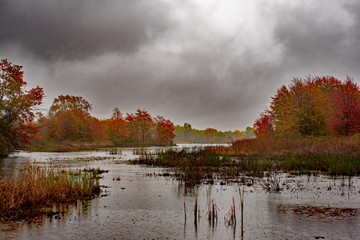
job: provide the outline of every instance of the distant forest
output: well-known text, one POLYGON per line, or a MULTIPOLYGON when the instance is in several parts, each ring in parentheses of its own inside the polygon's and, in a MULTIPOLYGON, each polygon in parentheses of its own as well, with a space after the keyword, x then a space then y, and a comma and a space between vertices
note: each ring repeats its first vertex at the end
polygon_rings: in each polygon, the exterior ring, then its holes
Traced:
POLYGON ((176 125, 174 130, 175 136, 175 142, 182 142, 205 143, 230 143, 242 139, 254 138, 255 136, 254 129, 248 126, 245 131, 234 130, 234 132, 230 131, 219 131, 213 128, 208 128, 204 130, 200 130, 192 128, 192 127, 189 123, 185 123, 183 126, 176 125))

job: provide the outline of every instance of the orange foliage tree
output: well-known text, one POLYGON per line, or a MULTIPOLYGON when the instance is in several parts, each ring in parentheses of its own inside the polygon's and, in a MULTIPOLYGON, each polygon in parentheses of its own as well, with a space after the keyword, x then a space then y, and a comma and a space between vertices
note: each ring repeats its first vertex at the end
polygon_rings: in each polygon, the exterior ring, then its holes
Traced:
POLYGON ((88 141, 99 140, 103 137, 103 130, 101 122, 89 114, 92 109, 91 104, 85 99, 79 96, 61 95, 55 98, 50 108, 48 118, 42 118, 40 122, 42 129, 41 133, 45 136, 54 140, 62 142, 63 141, 78 141, 84 139, 88 141))
POLYGON ((127 127, 127 122, 120 111, 119 108, 115 107, 113 111, 112 117, 103 121, 103 125, 105 136, 108 140, 112 140, 118 143, 123 142, 126 140, 129 134, 129 131, 127 127))
POLYGON ((261 114, 259 118, 255 121, 254 126, 257 137, 269 136, 268 133, 272 132, 276 135, 281 136, 324 136, 332 134, 341 135, 351 135, 360 132, 360 114, 359 87, 350 80, 343 83, 339 80, 333 77, 308 77, 303 79, 295 77, 289 87, 283 86, 278 89, 271 102, 269 111, 261 114))

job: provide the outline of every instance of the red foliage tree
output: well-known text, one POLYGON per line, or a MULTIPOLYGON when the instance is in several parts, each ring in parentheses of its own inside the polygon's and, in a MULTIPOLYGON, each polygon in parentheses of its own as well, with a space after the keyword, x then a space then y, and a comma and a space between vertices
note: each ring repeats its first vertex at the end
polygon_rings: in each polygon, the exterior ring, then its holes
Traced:
POLYGON ((38 132, 38 127, 33 122, 35 118, 36 114, 34 110, 34 107, 41 104, 44 93, 42 88, 38 87, 28 90, 24 89, 27 84, 23 79, 23 75, 22 66, 13 64, 6 59, 5 59, 0 62, 0 154, 6 154, 24 142, 29 143, 29 140, 38 132))
POLYGON ((263 138, 268 137, 274 134, 274 128, 272 122, 270 113, 267 111, 266 111, 262 113, 261 112, 260 116, 255 122, 253 126, 254 128, 254 132, 257 138, 263 138))
POLYGON ((175 137, 174 130, 174 124, 169 120, 161 116, 157 116, 155 119, 156 125, 156 135, 155 140, 158 144, 165 145, 172 144, 175 137))
POLYGON ((332 98, 333 104, 331 117, 329 118, 327 122, 332 133, 338 135, 344 135, 346 136, 355 134, 360 132, 360 86, 348 79, 344 85, 340 88, 338 92, 334 94, 332 98))

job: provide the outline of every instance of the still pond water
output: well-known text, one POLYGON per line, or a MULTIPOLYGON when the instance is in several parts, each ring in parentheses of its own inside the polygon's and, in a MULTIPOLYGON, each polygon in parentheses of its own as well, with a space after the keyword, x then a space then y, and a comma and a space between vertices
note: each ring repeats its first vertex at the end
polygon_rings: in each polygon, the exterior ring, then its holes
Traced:
MULTIPOLYGON (((0 161, 0 174, 9 173, 14 169, 36 161, 37 165, 58 165, 73 169, 98 168, 109 170, 100 180, 103 190, 101 197, 69 207, 66 213, 48 217, 44 216, 30 223, 25 221, 0 225, 0 239, 360 239, 360 177, 333 178, 324 176, 293 176, 283 173, 276 175, 282 189, 279 193, 270 193, 264 190, 261 184, 265 179, 248 179, 244 191, 244 231, 241 237, 241 220, 239 187, 237 183, 227 183, 221 180, 216 181, 213 185, 203 184, 193 188, 185 187, 183 183, 170 176, 159 176, 170 169, 128 164, 128 160, 137 158, 133 148, 121 148, 116 155, 111 155, 109 150, 61 153, 17 152, 0 161), (218 208, 218 216, 214 224, 208 222, 208 203, 212 199, 218 208), (234 197, 237 225, 227 226, 225 220, 233 202, 234 197), (197 194, 200 220, 194 225, 194 208, 197 194)), ((177 145, 178 148, 195 146, 193 145, 177 145)), ((160 148, 147 148, 147 151, 155 151, 160 148)))

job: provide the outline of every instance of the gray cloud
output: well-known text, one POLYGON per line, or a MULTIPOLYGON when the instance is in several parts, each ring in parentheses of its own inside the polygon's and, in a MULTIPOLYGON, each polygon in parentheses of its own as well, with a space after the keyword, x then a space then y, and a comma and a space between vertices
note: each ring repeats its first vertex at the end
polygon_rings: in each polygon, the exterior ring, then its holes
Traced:
POLYGON ((144 44, 151 41, 168 28, 172 20, 168 14, 169 9, 166 3, 158 1, 156 7, 145 0, 120 1, 106 0, 102 1, 90 0, 58 1, 36 0, 2 0, 0 11, 0 43, 12 42, 22 46, 36 56, 47 60, 83 58, 96 54, 100 54, 109 51, 116 51, 129 54, 137 50, 144 44))
POLYGON ((286 71, 292 71, 297 74, 309 74, 318 75, 322 74, 331 75, 336 75, 341 78, 344 78, 346 74, 359 76, 359 72, 356 66, 349 67, 355 62, 358 64, 359 51, 353 51, 357 46, 354 41, 356 32, 353 31, 359 19, 355 21, 347 6, 346 2, 341 1, 331 2, 327 8, 325 2, 320 1, 309 6, 308 4, 296 5, 296 7, 282 6, 275 11, 276 23, 274 30, 274 37, 284 48, 284 56, 286 71))
POLYGON ((55 1, 36 0, 22 1, 0 0, 0 21, 7 23, 0 25, 0 53, 24 66, 27 81, 44 87, 46 95, 45 105, 49 107, 53 98, 60 94, 82 95, 93 104, 93 114, 101 119, 109 116, 113 107, 118 106, 122 112, 132 112, 139 108, 145 108, 154 115, 161 114, 179 124, 187 122, 198 128, 214 127, 223 130, 243 129, 251 124, 269 103, 277 88, 290 83, 292 77, 311 75, 333 75, 342 79, 348 74, 360 80, 359 62, 360 58, 360 5, 353 1, 300 1, 289 4, 285 1, 269 2, 260 0, 241 3, 234 1, 233 5, 220 11, 223 1, 214 1, 206 5, 187 1, 55 1), (232 18, 226 20, 228 11, 232 11, 232 18))

